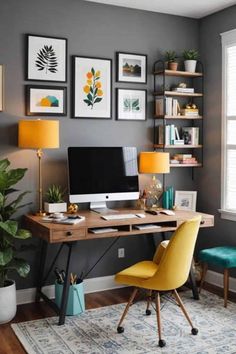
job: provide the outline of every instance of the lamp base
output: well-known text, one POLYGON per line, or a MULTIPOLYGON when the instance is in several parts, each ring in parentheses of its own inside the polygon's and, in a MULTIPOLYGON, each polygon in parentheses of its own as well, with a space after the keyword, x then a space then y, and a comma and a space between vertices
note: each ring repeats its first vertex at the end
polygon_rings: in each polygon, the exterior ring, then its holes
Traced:
POLYGON ((46 212, 40 211, 38 211, 38 213, 37 211, 35 215, 37 216, 41 216, 42 217, 46 216, 46 212))
POLYGON ((151 184, 148 186, 146 190, 147 194, 147 207, 152 208, 156 208, 160 207, 160 199, 163 192, 161 182, 154 176, 153 175, 151 184))

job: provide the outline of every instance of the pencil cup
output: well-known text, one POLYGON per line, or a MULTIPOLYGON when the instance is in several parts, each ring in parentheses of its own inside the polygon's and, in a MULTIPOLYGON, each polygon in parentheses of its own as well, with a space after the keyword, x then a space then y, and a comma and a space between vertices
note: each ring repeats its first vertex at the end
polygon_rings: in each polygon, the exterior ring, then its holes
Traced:
MULTIPOLYGON (((80 314, 85 311, 84 291, 83 286, 83 282, 80 282, 82 283, 71 285, 70 285, 69 289, 68 300, 66 310, 66 315, 76 315, 80 314)), ((61 302, 63 289, 63 284, 59 284, 58 282, 55 282, 55 302, 59 308, 61 306, 61 302)))

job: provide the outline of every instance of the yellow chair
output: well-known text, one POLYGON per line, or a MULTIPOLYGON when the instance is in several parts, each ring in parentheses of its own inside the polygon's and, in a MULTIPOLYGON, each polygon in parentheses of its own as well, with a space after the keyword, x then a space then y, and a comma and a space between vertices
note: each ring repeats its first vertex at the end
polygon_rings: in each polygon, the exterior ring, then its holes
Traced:
POLYGON ((135 287, 131 295, 118 325, 117 330, 118 333, 123 333, 124 329, 121 325, 140 287, 141 288, 148 290, 148 298, 147 302, 146 315, 151 313, 149 309, 152 293, 154 290, 155 294, 156 310, 159 341, 159 346, 164 347, 166 343, 162 338, 161 329, 160 302, 160 292, 168 291, 172 291, 177 302, 182 310, 192 329, 191 332, 194 336, 198 333, 198 329, 194 328, 181 299, 178 294, 176 289, 183 285, 186 281, 188 277, 191 265, 195 245, 199 228, 201 218, 200 216, 193 219, 186 221, 179 226, 172 236, 167 246, 162 244, 158 247, 152 261, 142 261, 131 266, 116 274, 115 279, 118 283, 120 283, 135 287))

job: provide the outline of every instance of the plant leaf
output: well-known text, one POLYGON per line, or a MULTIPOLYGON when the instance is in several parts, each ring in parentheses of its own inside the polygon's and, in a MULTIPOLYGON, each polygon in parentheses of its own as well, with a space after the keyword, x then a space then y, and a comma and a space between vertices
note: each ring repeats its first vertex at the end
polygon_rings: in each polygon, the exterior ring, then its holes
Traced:
POLYGON ((103 99, 101 98, 96 98, 94 102, 95 103, 97 103, 101 101, 103 99))
POLYGON ((9 160, 7 159, 3 159, 5 160, 1 160, 0 163, 0 172, 5 171, 10 164, 9 160))
POLYGON ((14 237, 15 237, 18 227, 18 223, 15 221, 12 220, 8 220, 4 222, 0 222, 0 228, 6 232, 8 234, 14 237))
POLYGON ((30 267, 28 263, 24 260, 19 258, 14 258, 9 264, 7 267, 9 269, 16 270, 18 274, 22 277, 26 277, 30 271, 30 267))
POLYGON ((31 237, 32 236, 31 232, 25 229, 18 229, 17 233, 14 237, 18 239, 26 239, 31 237))
POLYGON ((1 251, 0 252, 0 266, 4 266, 9 263, 12 259, 13 255, 13 252, 12 247, 7 247, 9 248, 6 248, 1 251))
POLYGON ((35 65, 40 71, 45 70, 46 74, 47 72, 48 71, 54 73, 56 73, 58 69, 57 68, 58 65, 57 58, 56 54, 52 46, 44 45, 44 47, 40 49, 38 53, 37 54, 37 58, 35 62, 35 65))

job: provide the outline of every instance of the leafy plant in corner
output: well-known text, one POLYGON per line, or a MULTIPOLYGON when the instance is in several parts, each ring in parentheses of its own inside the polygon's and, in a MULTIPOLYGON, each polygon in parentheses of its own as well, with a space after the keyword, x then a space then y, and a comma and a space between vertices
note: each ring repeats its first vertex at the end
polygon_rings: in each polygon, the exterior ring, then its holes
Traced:
POLYGON ((27 230, 19 228, 18 222, 12 219, 13 214, 19 209, 31 203, 28 203, 23 205, 21 204, 23 198, 29 192, 24 192, 18 195, 14 200, 8 201, 9 195, 18 191, 18 190, 11 187, 23 178, 27 169, 17 168, 19 169, 8 169, 10 163, 8 159, 0 160, 0 287, 4 287, 8 278, 8 271, 15 270, 22 277, 26 277, 30 270, 29 264, 23 259, 16 256, 20 249, 18 251, 15 242, 18 239, 24 240, 31 237, 31 233, 27 230))
POLYGON ((183 52, 183 56, 184 60, 197 60, 199 58, 199 54, 197 50, 193 49, 189 49, 191 50, 184 50, 183 52))
POLYGON ((65 193, 65 191, 62 191, 61 186, 53 185, 49 187, 47 193, 46 191, 46 196, 48 203, 64 203, 63 196, 65 193))
POLYGON ((178 58, 176 52, 174 51, 169 50, 171 51, 166 51, 165 54, 165 60, 168 62, 176 62, 177 58, 178 58))
POLYGON ((58 67, 57 58, 55 52, 52 46, 44 45, 45 46, 41 49, 39 51, 37 54, 37 59, 35 62, 35 64, 39 71, 41 71, 45 70, 47 75, 48 70, 49 71, 52 73, 56 73, 57 71, 57 65, 58 67))

